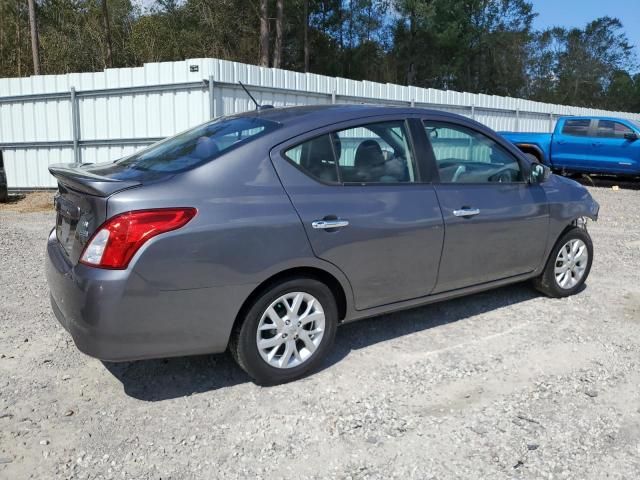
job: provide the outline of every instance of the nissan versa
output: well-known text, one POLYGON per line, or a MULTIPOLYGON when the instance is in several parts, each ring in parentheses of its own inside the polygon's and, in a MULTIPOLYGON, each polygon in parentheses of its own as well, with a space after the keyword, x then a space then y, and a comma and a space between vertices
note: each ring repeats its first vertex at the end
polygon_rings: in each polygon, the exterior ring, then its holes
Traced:
POLYGON ((328 352, 340 323, 447 299, 526 280, 551 297, 571 296, 582 288, 591 266, 594 248, 586 228, 587 218, 596 220, 599 207, 585 188, 569 179, 552 175, 547 167, 531 161, 513 145, 477 122, 451 114, 415 108, 333 105, 260 110, 211 121, 113 163, 50 166, 58 182, 56 225, 48 238, 47 273, 54 313, 82 351, 107 362, 230 351, 242 368, 259 383, 272 384, 297 379, 319 365, 328 352))

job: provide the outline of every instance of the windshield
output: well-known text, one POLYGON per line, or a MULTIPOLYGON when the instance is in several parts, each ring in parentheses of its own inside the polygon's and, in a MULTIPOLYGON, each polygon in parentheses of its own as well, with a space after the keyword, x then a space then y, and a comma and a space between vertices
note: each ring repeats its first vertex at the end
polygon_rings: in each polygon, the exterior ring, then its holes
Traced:
POLYGON ((247 143, 279 127, 278 123, 253 117, 240 117, 238 118, 223 118, 206 123, 155 144, 128 157, 104 165, 96 164, 90 167, 91 171, 99 175, 104 175, 119 179, 132 179, 143 180, 151 177, 156 178, 185 171, 212 160, 229 151, 247 143))

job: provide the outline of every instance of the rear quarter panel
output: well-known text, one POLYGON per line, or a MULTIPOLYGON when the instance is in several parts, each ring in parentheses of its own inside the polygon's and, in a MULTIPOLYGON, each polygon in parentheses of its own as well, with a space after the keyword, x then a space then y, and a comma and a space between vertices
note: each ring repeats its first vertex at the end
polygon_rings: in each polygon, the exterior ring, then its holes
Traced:
POLYGON ((271 276, 293 267, 315 267, 332 274, 342 284, 350 308, 352 296, 347 279, 334 266, 315 258, 300 220, 282 186, 268 156, 268 148, 258 145, 240 150, 241 154, 227 155, 164 182, 124 191, 113 195, 108 202, 108 217, 130 210, 173 207, 196 207, 199 213, 184 228, 152 238, 136 253, 129 267, 131 274, 123 299, 123 313, 141 311, 162 324, 181 322, 189 326, 189 337, 202 339, 204 343, 197 348, 203 351, 219 351, 224 349, 236 317, 244 301, 255 288, 271 276))

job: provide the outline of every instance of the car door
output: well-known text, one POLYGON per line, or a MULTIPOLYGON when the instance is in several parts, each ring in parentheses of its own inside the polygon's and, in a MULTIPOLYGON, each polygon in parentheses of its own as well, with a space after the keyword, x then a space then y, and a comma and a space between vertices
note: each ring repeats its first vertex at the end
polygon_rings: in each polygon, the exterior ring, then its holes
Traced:
POLYGON ((594 155, 595 148, 594 129, 595 122, 588 118, 568 118, 559 120, 563 122, 552 137, 551 152, 552 165, 556 168, 562 168, 575 171, 588 171, 593 165, 592 159, 594 155))
POLYGON ((428 138, 439 179, 435 186, 445 224, 445 238, 437 283, 434 293, 444 292, 529 273, 541 265, 547 241, 549 214, 543 187, 526 182, 525 164, 491 133, 477 130, 472 124, 466 125, 437 120, 425 119, 423 125, 428 138))
POLYGON ((620 173, 637 174, 640 170, 640 140, 638 140, 638 132, 633 129, 630 125, 625 124, 620 121, 605 119, 597 119, 596 136, 594 140, 595 147, 593 157, 593 166, 597 171, 605 173, 620 173))
POLYGON ((409 123, 404 119, 386 117, 325 128, 290 141, 272 150, 272 159, 281 180, 300 218, 316 256, 332 263, 345 273, 352 287, 356 308, 360 310, 428 295, 435 285, 443 240, 443 221, 433 185, 418 168, 409 123))

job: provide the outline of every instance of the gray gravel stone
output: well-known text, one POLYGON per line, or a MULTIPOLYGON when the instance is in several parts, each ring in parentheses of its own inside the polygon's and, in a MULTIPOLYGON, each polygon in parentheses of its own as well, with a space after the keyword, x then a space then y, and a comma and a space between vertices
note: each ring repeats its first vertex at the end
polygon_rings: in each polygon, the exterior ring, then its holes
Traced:
POLYGON ((640 244, 640 191, 591 188, 601 207, 601 221, 590 226, 597 255, 585 290, 571 298, 555 300, 542 297, 525 284, 346 325, 339 329, 335 349, 321 371, 308 378, 279 387, 261 388, 250 382, 226 354, 107 365, 81 354, 51 313, 43 270, 44 242, 55 220, 50 212, 22 214, 0 211, 0 478, 174 479, 245 478, 354 479, 635 479, 640 468, 640 244))

